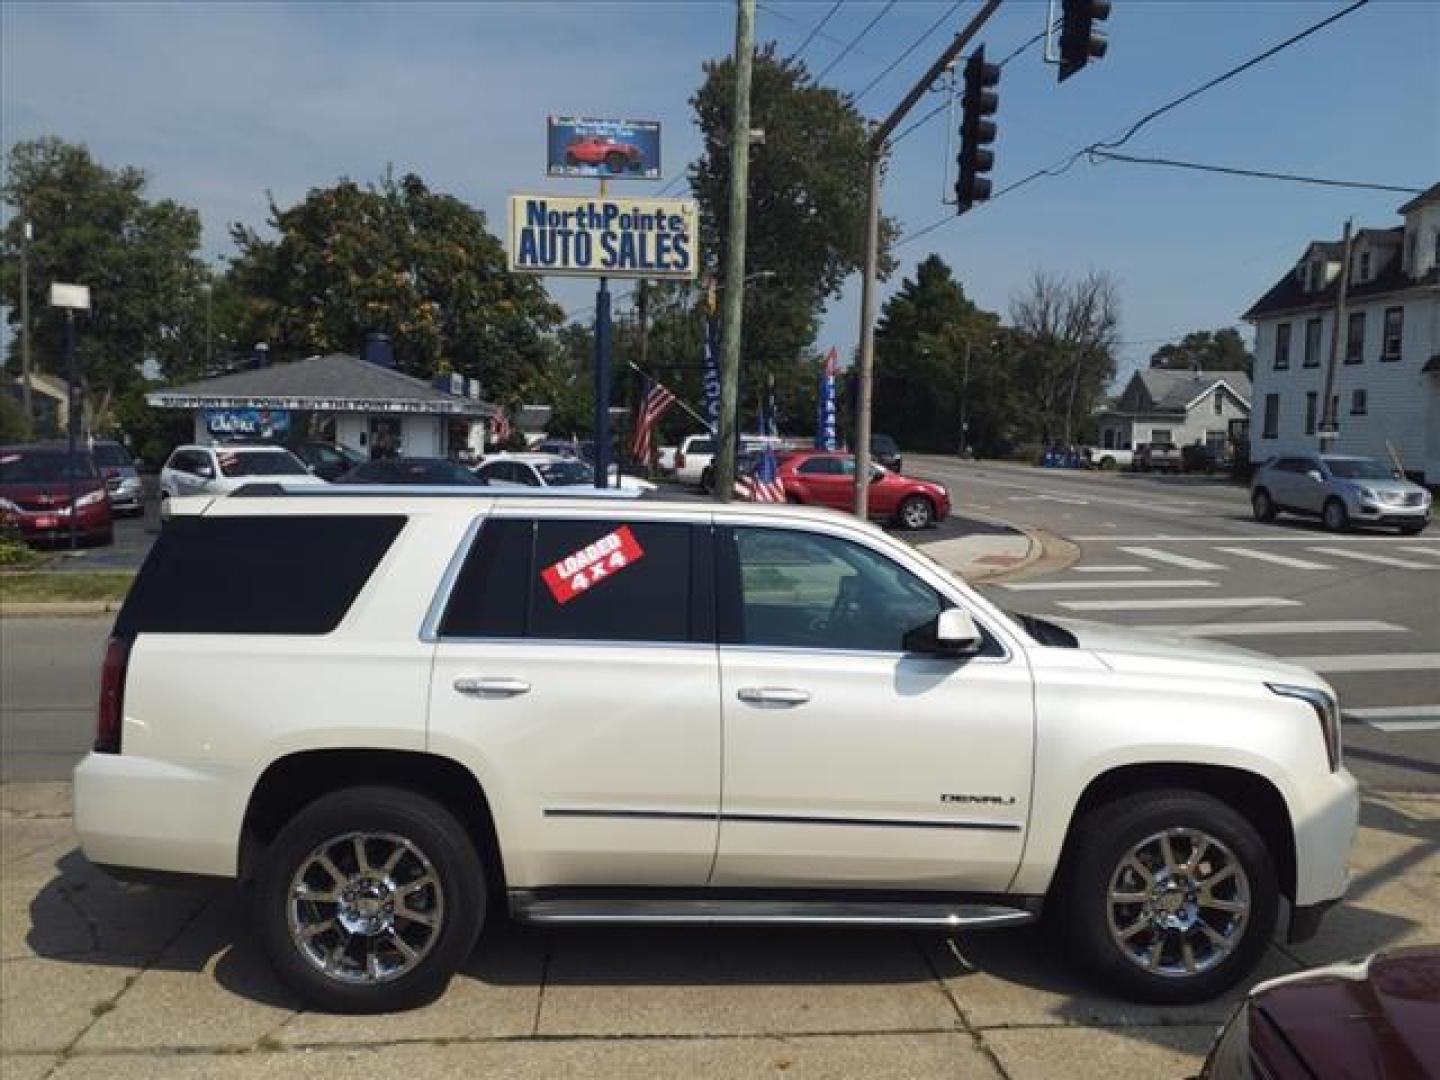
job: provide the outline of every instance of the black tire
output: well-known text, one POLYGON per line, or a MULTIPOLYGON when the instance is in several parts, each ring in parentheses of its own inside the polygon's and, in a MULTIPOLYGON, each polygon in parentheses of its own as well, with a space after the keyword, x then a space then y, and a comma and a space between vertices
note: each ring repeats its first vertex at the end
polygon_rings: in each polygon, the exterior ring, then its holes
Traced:
POLYGON ((702 492, 709 494, 712 493, 713 481, 713 467, 707 466, 702 471, 699 483, 702 492))
MULTIPOLYGON (((290 820, 264 855, 254 897, 257 928, 261 943, 280 978, 315 1008, 339 1013, 370 1013, 398 1011, 429 1003, 443 992, 455 971, 470 956, 485 918, 486 894, 482 864, 466 830, 447 809, 427 798, 404 789, 375 786, 344 789, 318 798, 290 820), (438 883, 438 899, 429 910, 438 913, 439 927, 419 947, 420 957, 411 967, 386 981, 357 982, 326 974, 293 940, 290 927, 291 887, 297 873, 318 849, 358 832, 402 838, 422 853, 438 883)), ((311 901, 314 921, 336 921, 341 909, 340 902, 311 901)), ((359 941, 361 950, 368 946, 365 935, 340 932, 337 922, 333 940, 344 941, 343 956, 359 941)), ((398 870, 375 871, 393 879, 406 867, 403 861, 398 870)), ((344 874, 351 868, 337 859, 331 861, 344 874)))
MULTIPOLYGON (((1056 892, 1046 914, 1057 920, 1072 960, 1118 993, 1133 1000, 1163 1004, 1181 1004, 1210 1000, 1249 974, 1261 957, 1272 934, 1278 908, 1278 889, 1273 858, 1253 824, 1221 801, 1198 791, 1141 791, 1093 809, 1075 823, 1056 892), (1127 857, 1148 839, 1175 830, 1192 830, 1219 844, 1206 849, 1194 873, 1215 873, 1213 866, 1236 862, 1247 884, 1248 906, 1228 953, 1213 949, 1197 923, 1188 934, 1166 930, 1159 959, 1177 954, 1180 936, 1187 938, 1196 963, 1214 963, 1191 974, 1153 972, 1122 948, 1113 930, 1109 892, 1127 857)), ((1146 927, 1135 939, 1135 948, 1147 951, 1159 933, 1146 927)), ((1178 833, 1171 842, 1177 853, 1194 851, 1178 833)), ((1138 906, 1115 908, 1140 921, 1138 906)), ((1164 871, 1153 868, 1151 896, 1164 871)), ((1210 911, 1206 922, 1218 915, 1227 921, 1232 915, 1210 911)), ((1235 875, 1225 880, 1240 888, 1235 875)), ((1212 888, 1227 888, 1223 881, 1212 888)))
POLYGON ((935 506, 927 497, 912 494, 901 503, 896 515, 897 524, 908 530, 919 531, 927 528, 935 522, 935 506))
POLYGON ((1276 515, 1276 507, 1268 492, 1262 488, 1256 490, 1252 496, 1252 509, 1255 520, 1264 523, 1274 522, 1276 515))
POLYGON ((628 158, 624 154, 617 152, 612 152, 607 154, 605 159, 607 167, 611 173, 619 173, 625 171, 628 165, 628 158))
POLYGON ((1344 532, 1349 526, 1349 516, 1344 504, 1340 499, 1331 497, 1325 504, 1322 511, 1322 520, 1326 529, 1333 532, 1344 532))

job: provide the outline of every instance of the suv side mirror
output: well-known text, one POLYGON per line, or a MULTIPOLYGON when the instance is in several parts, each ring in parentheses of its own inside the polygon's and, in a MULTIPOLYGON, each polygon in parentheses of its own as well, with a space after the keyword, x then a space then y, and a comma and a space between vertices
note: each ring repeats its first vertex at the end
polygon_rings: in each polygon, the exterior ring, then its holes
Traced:
POLYGON ((983 643, 983 637, 969 612, 962 608, 949 608, 939 613, 936 619, 907 633, 902 644, 905 651, 955 658, 971 655, 979 651, 983 643))
POLYGON ((215 475, 213 467, 207 463, 197 464, 194 471, 196 475, 206 479, 213 479, 215 475))
POLYGON ((1323 482, 1323 476, 1319 470, 1311 469, 1306 474, 1309 479, 1316 482, 1323 482))

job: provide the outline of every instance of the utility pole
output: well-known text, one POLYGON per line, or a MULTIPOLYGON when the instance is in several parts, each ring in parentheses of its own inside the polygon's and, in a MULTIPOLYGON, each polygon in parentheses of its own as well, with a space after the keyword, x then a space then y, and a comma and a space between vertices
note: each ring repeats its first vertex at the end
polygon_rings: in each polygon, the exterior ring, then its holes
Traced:
POLYGON ((206 373, 208 378, 213 372, 213 284, 207 281, 203 286, 206 298, 206 340, 205 344, 206 356, 206 373))
POLYGON ((964 339, 961 409, 961 430, 962 434, 961 447, 961 457, 965 456, 968 445, 968 387, 972 344, 970 336, 966 335, 964 339))
POLYGON ((1331 345, 1324 383, 1324 391, 1320 409, 1321 421, 1318 434, 1319 448, 1322 453, 1330 451, 1333 447, 1337 432, 1338 419, 1333 399, 1336 370, 1342 345, 1342 327, 1346 320, 1346 311, 1352 249, 1352 229, 1353 219, 1347 219, 1344 225, 1342 241, 1342 255, 1338 291, 1331 338, 1331 345))
POLYGON ((727 241, 724 290, 722 301, 722 350, 719 439, 715 461, 715 495, 721 502, 729 502, 733 493, 737 444, 737 408, 744 293, 749 157, 751 140, 750 99, 754 46, 755 0, 737 0, 735 55, 735 89, 732 112, 727 241))
POLYGON ((31 221, 27 218, 23 221, 21 239, 20 291, 21 351, 22 377, 22 405, 27 432, 34 435, 34 421, 32 405, 31 358, 31 329, 29 309, 29 246, 33 235, 31 221))
POLYGON ((880 200, 880 171, 887 141, 896 127, 945 72, 1000 5, 1001 0, 986 0, 985 4, 908 93, 894 111, 872 130, 867 149, 867 208, 866 245, 862 283, 859 368, 857 383, 857 409, 855 425, 855 484, 853 505, 854 513, 864 521, 868 516, 868 499, 874 345, 875 283, 878 267, 880 200))

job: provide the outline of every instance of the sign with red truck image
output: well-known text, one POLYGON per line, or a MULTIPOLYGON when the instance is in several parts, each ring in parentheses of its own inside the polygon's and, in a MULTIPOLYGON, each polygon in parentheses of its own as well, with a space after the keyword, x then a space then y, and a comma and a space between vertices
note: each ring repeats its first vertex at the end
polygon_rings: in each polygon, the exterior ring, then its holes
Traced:
POLYGON ((661 178, 660 123, 653 121, 618 120, 550 116, 547 121, 547 175, 567 177, 625 177, 656 180, 661 178))

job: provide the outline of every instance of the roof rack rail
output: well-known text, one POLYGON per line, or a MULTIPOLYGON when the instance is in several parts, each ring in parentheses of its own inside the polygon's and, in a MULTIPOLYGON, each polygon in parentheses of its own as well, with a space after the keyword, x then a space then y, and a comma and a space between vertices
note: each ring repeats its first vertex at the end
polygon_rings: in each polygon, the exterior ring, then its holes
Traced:
POLYGON ((580 499, 591 498, 633 500, 639 498, 653 498, 656 493, 616 488, 507 488, 479 486, 377 484, 352 484, 319 486, 312 484, 293 486, 271 481, 245 484, 231 491, 227 498, 317 497, 328 498, 377 497, 404 497, 419 496, 441 498, 539 498, 580 499))

